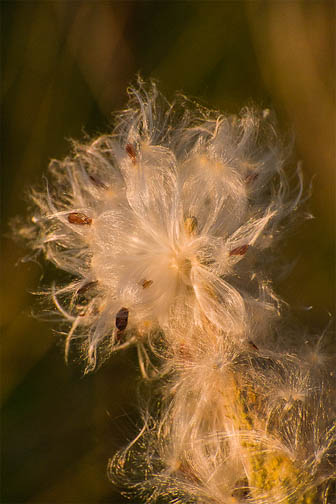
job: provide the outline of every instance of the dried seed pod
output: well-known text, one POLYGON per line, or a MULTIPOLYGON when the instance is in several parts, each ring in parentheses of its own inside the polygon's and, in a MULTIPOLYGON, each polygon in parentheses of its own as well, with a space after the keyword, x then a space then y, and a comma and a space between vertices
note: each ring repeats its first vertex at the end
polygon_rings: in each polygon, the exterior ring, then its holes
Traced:
POLYGON ((136 152, 134 146, 131 144, 127 144, 125 148, 126 151, 128 155, 131 159, 134 165, 136 162, 136 152))
POLYGON ((92 222, 92 218, 89 217, 82 213, 77 212, 73 212, 69 214, 68 215, 68 219, 69 223, 79 225, 90 225, 92 222))
POLYGON ((230 251, 229 255, 231 256, 234 255, 244 255, 246 253, 249 246, 250 245, 247 244, 240 246, 230 251))
POLYGON ((142 287, 145 289, 149 288, 153 283, 153 281, 151 280, 143 280, 141 283, 142 287))
POLYGON ((190 216, 192 217, 187 217, 184 222, 184 227, 187 235, 192 235, 196 233, 197 231, 198 222, 196 217, 194 216, 190 216))
POLYGON ((123 331, 126 329, 128 322, 128 316, 129 312, 127 308, 123 307, 117 312, 115 322, 116 327, 119 331, 123 331))

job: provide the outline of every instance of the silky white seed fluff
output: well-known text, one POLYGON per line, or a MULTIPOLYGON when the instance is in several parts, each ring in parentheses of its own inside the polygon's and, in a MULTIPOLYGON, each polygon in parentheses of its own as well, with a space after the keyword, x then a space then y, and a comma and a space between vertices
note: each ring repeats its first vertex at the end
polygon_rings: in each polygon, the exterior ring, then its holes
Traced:
POLYGON ((173 371, 160 393, 162 397, 159 412, 153 419, 146 412, 144 426, 139 436, 125 449, 111 459, 109 468, 112 481, 125 488, 125 495, 141 495, 144 502, 176 502, 262 504, 331 504, 336 473, 335 464, 336 437, 334 384, 330 378, 321 382, 295 359, 289 356, 266 357, 256 352, 245 353, 223 345, 217 345, 217 354, 212 346, 190 359, 173 371))
POLYGON ((278 239, 281 223, 295 212, 301 197, 302 183, 293 199, 289 198, 289 188, 283 169, 286 153, 268 116, 252 109, 245 109, 237 116, 220 114, 203 108, 181 97, 169 104, 153 84, 146 86, 141 82, 137 88, 129 89, 129 107, 117 115, 114 131, 86 144, 74 144, 73 154, 61 162, 53 161, 50 165, 45 191, 33 191, 32 196, 37 207, 31 225, 21 230, 21 234, 34 236, 33 247, 42 251, 47 259, 71 275, 69 284, 52 286, 51 294, 60 315, 71 324, 66 347, 67 353, 72 339, 80 338, 86 350, 88 370, 95 366, 100 345, 111 351, 135 343, 142 345, 150 335, 159 334, 171 339, 182 317, 188 327, 205 328, 209 325, 237 342, 263 338, 279 310, 280 304, 261 265, 278 239))
POLYGON ((284 268, 277 262, 273 267, 278 245, 304 197, 300 164, 297 169, 296 187, 285 173, 289 150, 279 138, 271 112, 247 108, 237 115, 227 115, 208 110, 180 95, 171 104, 158 91, 154 83, 146 85, 140 81, 130 90, 128 107, 115 116, 114 130, 85 144, 73 143, 73 153, 62 161, 51 161, 44 190, 31 192, 35 208, 30 224, 18 230, 44 257, 67 275, 65 281, 53 284, 46 292, 68 327, 65 349, 68 356, 71 342, 81 342, 88 371, 94 368, 99 357, 136 344, 143 378, 153 378, 152 402, 143 411, 144 425, 134 440, 110 460, 110 476, 134 502, 187 504, 332 504, 335 482, 336 449, 335 362, 323 342, 324 334, 311 346, 307 335, 293 334, 279 323, 283 303, 273 291, 271 274, 284 268))

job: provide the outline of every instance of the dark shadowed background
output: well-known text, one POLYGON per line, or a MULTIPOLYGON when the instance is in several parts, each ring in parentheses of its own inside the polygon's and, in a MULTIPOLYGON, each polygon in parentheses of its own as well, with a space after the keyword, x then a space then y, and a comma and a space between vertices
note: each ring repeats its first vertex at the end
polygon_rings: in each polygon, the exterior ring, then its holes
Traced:
MULTIPOLYGON (((8 220, 26 210, 25 189, 39 182, 51 158, 63 158, 69 150, 68 139, 94 135, 110 130, 111 113, 125 104, 127 87, 139 71, 144 78, 155 77, 170 99, 176 90, 199 98, 208 106, 236 113, 241 107, 252 102, 275 110, 284 128, 292 129, 296 138, 296 158, 302 160, 305 179, 309 182, 314 174, 314 190, 309 207, 316 218, 307 222, 288 238, 285 249, 289 261, 297 261, 294 272, 277 288, 308 325, 323 329, 329 322, 329 311, 334 313, 335 289, 334 249, 335 205, 335 2, 188 1, 184 2, 22 1, 2 2, 2 232, 9 234, 8 220), (300 312, 302 306, 314 305, 310 312, 300 312)), ((125 501, 108 482, 106 468, 108 457, 131 438, 137 430, 136 395, 138 372, 134 350, 114 356, 93 374, 84 377, 78 361, 65 366, 62 343, 51 325, 31 316, 32 310, 39 312, 37 301, 29 292, 37 289, 43 271, 38 264, 19 261, 27 252, 5 236, 2 240, 2 383, 2 503, 121 503, 125 501)))

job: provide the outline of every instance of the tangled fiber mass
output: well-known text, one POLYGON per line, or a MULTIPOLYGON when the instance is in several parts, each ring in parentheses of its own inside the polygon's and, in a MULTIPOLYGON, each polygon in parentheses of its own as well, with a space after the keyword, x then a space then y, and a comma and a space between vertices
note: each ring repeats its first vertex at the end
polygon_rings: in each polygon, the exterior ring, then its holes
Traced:
POLYGON ((116 116, 115 130, 85 145, 74 143, 72 155, 61 162, 51 161, 46 189, 31 192, 35 206, 32 220, 19 232, 54 265, 68 273, 69 282, 52 286, 47 293, 69 328, 65 344, 67 357, 72 343, 79 344, 88 372, 111 353, 133 345, 137 347, 140 370, 145 380, 151 379, 153 399, 143 412, 143 427, 134 441, 111 459, 108 468, 112 480, 137 502, 224 504, 325 504, 333 502, 335 487, 335 385, 330 356, 324 359, 317 342, 307 353, 307 335, 293 334, 283 324, 285 305, 274 292, 271 283, 279 241, 295 216, 302 200, 302 176, 299 168, 294 189, 283 168, 290 150, 280 142, 271 112, 245 109, 237 116, 227 116, 208 110, 181 96, 172 105, 158 91, 155 84, 140 84, 129 91, 129 107, 116 116))

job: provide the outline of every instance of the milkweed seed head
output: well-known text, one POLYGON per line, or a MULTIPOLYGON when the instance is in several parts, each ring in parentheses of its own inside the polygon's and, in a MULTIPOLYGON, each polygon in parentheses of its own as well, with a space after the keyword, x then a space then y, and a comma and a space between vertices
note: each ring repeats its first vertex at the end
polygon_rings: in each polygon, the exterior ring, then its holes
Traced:
POLYGON ((136 345, 142 375, 153 385, 152 404, 145 405, 143 429, 128 447, 111 458, 109 469, 112 480, 137 502, 187 504, 331 504, 332 483, 336 478, 336 418, 334 361, 322 344, 322 336, 310 349, 299 336, 291 339, 276 321, 282 314, 282 303, 273 290, 270 277, 272 261, 280 239, 303 199, 302 177, 299 165, 297 189, 292 190, 283 168, 289 151, 281 143, 269 113, 246 108, 238 115, 221 115, 180 97, 170 104, 157 90, 155 83, 146 86, 140 80, 138 86, 129 90, 129 106, 117 116, 114 130, 84 145, 74 143, 73 154, 60 162, 51 162, 45 190, 31 192, 36 209, 29 225, 18 231, 47 259, 69 275, 69 281, 48 290, 57 310, 70 327, 66 341, 66 356, 73 340, 82 341, 88 371, 94 368, 103 348, 104 354, 136 345))
POLYGON ((110 350, 120 348, 120 342, 115 336, 115 321, 122 305, 130 311, 127 326, 123 330, 126 345, 139 341, 139 327, 142 339, 146 337, 143 328, 146 321, 169 338, 181 312, 185 312, 189 324, 203 328, 209 326, 236 341, 258 340, 262 334, 251 334, 246 320, 256 313, 268 324, 277 313, 279 304, 270 286, 264 290, 265 280, 255 259, 268 254, 276 238, 281 220, 294 212, 300 196, 291 201, 288 197, 287 183, 282 170, 285 154, 271 124, 258 112, 246 108, 239 116, 226 116, 203 109, 181 97, 171 104, 162 97, 153 84, 147 88, 141 84, 139 88, 131 89, 129 107, 116 117, 116 125, 111 134, 102 136, 85 145, 75 144, 73 155, 60 162, 50 163, 48 183, 44 192, 33 192, 32 197, 38 209, 34 215, 31 228, 35 229, 34 247, 43 251, 47 259, 73 276, 68 285, 54 287, 52 295, 58 310, 71 324, 69 341, 80 333, 85 336, 88 368, 95 366, 99 344, 108 341, 110 350), (99 288, 84 312, 78 314, 74 294, 90 282, 97 282, 99 288))

